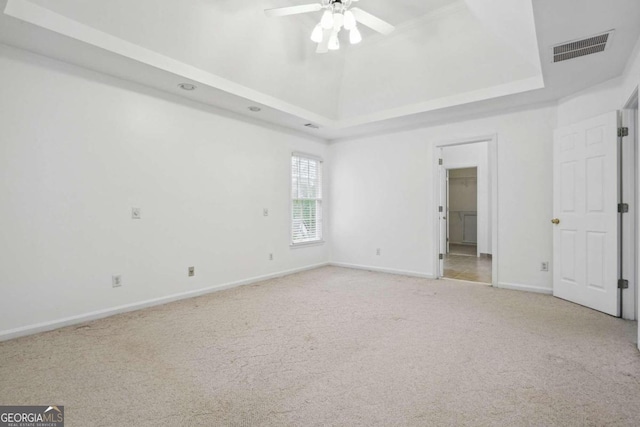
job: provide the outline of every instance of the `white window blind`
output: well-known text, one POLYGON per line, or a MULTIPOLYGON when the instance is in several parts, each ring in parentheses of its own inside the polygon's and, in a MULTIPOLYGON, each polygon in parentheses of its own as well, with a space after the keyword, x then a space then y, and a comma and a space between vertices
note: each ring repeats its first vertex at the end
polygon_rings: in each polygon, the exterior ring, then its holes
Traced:
POLYGON ((291 212, 292 216, 291 229, 292 244, 308 243, 322 240, 322 160, 293 153, 291 169, 292 175, 292 193, 291 212))

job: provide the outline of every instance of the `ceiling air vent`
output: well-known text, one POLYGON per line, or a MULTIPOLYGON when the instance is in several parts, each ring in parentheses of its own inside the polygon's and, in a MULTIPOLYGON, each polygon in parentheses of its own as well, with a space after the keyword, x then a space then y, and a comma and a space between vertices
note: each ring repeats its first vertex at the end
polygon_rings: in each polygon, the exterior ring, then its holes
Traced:
POLYGON ((568 60, 596 53, 602 52, 606 49, 612 38, 613 30, 608 32, 584 39, 565 43, 553 47, 553 61, 554 63, 568 60))

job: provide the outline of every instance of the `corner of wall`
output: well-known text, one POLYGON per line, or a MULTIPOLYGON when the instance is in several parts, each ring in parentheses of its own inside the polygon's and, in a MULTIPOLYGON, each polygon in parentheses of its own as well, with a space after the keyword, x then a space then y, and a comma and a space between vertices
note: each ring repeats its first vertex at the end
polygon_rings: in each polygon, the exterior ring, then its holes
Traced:
POLYGON ((619 101, 621 97, 623 80, 622 77, 617 77, 561 99, 558 102, 557 119, 557 126, 566 126, 607 112, 616 110, 620 108, 619 101))

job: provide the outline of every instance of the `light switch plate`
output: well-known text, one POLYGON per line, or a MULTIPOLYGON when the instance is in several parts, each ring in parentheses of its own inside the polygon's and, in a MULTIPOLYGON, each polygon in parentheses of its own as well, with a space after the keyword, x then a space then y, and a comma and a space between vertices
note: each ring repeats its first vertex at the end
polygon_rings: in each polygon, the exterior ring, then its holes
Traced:
POLYGON ((112 287, 116 288, 117 287, 121 287, 122 285, 122 279, 121 275, 113 275, 112 278, 112 287))

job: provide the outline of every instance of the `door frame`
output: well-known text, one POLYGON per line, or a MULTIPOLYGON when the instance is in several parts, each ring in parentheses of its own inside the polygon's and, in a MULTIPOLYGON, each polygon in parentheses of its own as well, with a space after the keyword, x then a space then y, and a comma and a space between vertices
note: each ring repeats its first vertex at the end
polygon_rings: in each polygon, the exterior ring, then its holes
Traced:
POLYGON ((443 277, 444 271, 441 271, 439 256, 440 252, 440 236, 441 230, 440 217, 438 209, 440 205, 441 190, 440 169, 439 160, 443 148, 447 147, 486 142, 488 143, 488 168, 490 172, 491 205, 491 240, 492 262, 492 287, 499 287, 499 275, 498 216, 498 200, 499 196, 498 189, 498 134, 490 134, 481 136, 455 139, 436 142, 432 146, 433 174, 433 193, 432 202, 434 217, 434 227, 433 234, 434 238, 433 249, 433 263, 435 272, 434 277, 438 279, 443 277))
POLYGON ((622 266, 621 277, 629 281, 629 288, 621 291, 621 314, 624 319, 631 320, 637 320, 640 303, 640 295, 638 283, 638 268, 640 264, 640 258, 638 229, 640 208, 639 203, 639 194, 640 184, 638 180, 640 176, 638 168, 640 164, 640 150, 638 144, 639 123, 638 108, 638 88, 636 88, 620 112, 620 121, 619 126, 629 127, 629 140, 623 139, 621 150, 621 202, 629 203, 629 213, 622 216, 621 234, 619 236, 622 246, 621 258, 622 266))

